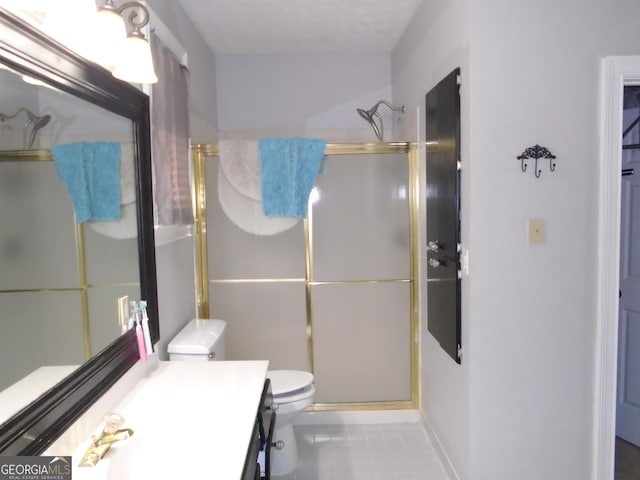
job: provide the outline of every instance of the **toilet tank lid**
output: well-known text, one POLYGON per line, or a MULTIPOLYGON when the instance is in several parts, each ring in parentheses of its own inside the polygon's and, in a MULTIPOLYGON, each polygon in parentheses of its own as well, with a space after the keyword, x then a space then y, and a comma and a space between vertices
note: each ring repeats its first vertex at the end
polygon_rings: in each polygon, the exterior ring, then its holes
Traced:
POLYGON ((218 319, 193 319, 184 327, 168 345, 168 353, 185 354, 190 354, 194 355, 203 354, 208 354, 212 352, 218 341, 223 334, 226 327, 226 322, 218 319))

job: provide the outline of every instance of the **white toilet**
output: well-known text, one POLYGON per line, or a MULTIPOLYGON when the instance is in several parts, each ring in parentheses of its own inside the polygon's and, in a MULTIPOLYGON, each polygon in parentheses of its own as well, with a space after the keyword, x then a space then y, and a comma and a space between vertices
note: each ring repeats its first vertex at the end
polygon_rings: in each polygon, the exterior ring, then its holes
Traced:
POLYGON ((313 404, 315 391, 313 383, 313 375, 309 372, 293 370, 274 370, 266 372, 271 381, 271 386, 275 404, 276 420, 273 437, 276 447, 272 449, 271 475, 284 475, 292 472, 297 468, 298 462, 297 446, 292 423, 295 417, 301 413, 305 408, 313 404))
MULTIPOLYGON (((274 430, 273 441, 275 447, 271 449, 271 476, 285 475, 292 472, 297 468, 298 462, 297 447, 292 424, 295 417, 307 407, 313 404, 315 391, 313 384, 313 375, 308 372, 293 370, 273 370, 266 373, 270 379, 276 414, 276 421, 274 430)), ((226 322, 218 319, 192 319, 168 345, 169 361, 218 361, 225 360, 225 352, 226 322)))

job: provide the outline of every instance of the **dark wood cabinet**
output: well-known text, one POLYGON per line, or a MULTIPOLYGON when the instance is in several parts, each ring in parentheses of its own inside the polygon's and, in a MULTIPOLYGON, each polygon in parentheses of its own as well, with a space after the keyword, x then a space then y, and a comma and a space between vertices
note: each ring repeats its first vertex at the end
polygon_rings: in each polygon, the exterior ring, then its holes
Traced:
POLYGON ((271 449, 273 445, 273 435, 276 418, 276 413, 273 408, 274 406, 273 396, 271 388, 270 378, 266 378, 263 389, 258 417, 259 433, 261 446, 260 450, 264 453, 264 473, 261 480, 270 480, 271 456, 271 449))
POLYGON ((255 480, 260 478, 260 467, 257 460, 260 447, 260 440, 258 430, 258 422, 256 418, 252 435, 252 439, 248 450, 241 480, 255 480))
POLYGON ((273 442, 273 432, 275 425, 276 417, 276 413, 273 408, 274 402, 271 387, 270 379, 267 378, 265 381, 258 409, 251 443, 246 457, 242 480, 270 480, 271 454, 271 449, 273 442), (258 460, 260 452, 263 455, 264 473, 261 472, 261 466, 258 460))
POLYGON ((426 96, 425 103, 426 120, 425 125, 427 146, 426 161, 426 187, 427 277, 427 315, 428 330, 438 341, 441 346, 457 363, 461 362, 462 353, 461 336, 461 273, 460 255, 461 251, 460 228, 460 173, 461 169, 460 156, 460 69, 456 69, 439 82, 426 96))

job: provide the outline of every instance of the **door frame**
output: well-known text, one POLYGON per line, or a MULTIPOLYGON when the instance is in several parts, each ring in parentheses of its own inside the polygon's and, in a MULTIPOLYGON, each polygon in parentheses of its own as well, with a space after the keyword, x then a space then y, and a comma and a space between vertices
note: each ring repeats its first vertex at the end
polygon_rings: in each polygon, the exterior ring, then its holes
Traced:
POLYGON ((599 206, 597 256, 597 330, 596 339, 595 386, 594 461, 593 480, 614 480, 617 378, 619 286, 621 187, 623 93, 625 85, 640 85, 640 56, 612 56, 602 59, 600 74, 600 126, 599 206))

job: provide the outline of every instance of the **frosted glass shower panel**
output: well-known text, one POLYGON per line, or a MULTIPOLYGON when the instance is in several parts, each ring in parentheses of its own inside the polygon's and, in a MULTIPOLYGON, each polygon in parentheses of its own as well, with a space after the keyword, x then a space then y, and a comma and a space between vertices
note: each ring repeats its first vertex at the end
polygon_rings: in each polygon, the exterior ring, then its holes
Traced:
POLYGON ((0 338, 0 391, 42 366, 80 365, 84 362, 82 316, 80 297, 78 292, 32 292, 16 293, 0 293, 0 312, 2 312, 2 334, 0 338))
POLYGON ((250 283, 235 283, 215 284, 210 288, 211 310, 211 317, 225 320, 227 324, 226 352, 227 360, 269 360, 269 369, 290 369, 309 370, 306 321, 305 287, 303 282, 252 282, 250 283))
POLYGON ((337 280, 398 279, 409 277, 410 242, 408 182, 408 160, 406 154, 353 155, 331 156, 328 162, 328 172, 317 179, 317 198, 313 207, 313 248, 314 280, 325 281, 337 280))
POLYGON ((327 403, 385 401, 409 401, 411 396, 410 377, 410 318, 409 306, 410 282, 386 282, 371 284, 358 284, 318 285, 313 287, 314 383, 317 389, 316 402, 327 403))
MULTIPOLYGON (((94 285, 111 284, 139 284, 138 240, 137 235, 132 238, 119 238, 96 232, 91 226, 85 226, 85 244, 87 267, 87 275, 89 283, 94 285)), ((139 298, 139 288, 137 293, 132 299, 139 298)))
POLYGON ((0 163, 0 202, 2 206, 0 210, 0 244, 2 248, 0 256, 0 290, 25 289, 36 289, 56 287, 75 287, 79 281, 76 258, 76 245, 73 207, 62 182, 58 181, 53 162, 17 162, 0 163))
MULTIPOLYGON (((209 226, 208 247, 209 278, 214 279, 250 279, 254 278, 271 279, 303 279, 305 270, 305 251, 303 222, 299 221, 286 230, 273 235, 265 235, 245 230, 232 221, 222 208, 218 193, 218 170, 219 160, 215 158, 207 158, 206 170, 207 198, 207 222, 209 226)), ((242 215, 243 226, 253 225, 251 218, 252 208, 256 207, 255 201, 237 194, 227 200, 234 207, 238 208, 238 215, 242 215)), ((260 230, 257 226, 254 232, 260 230)))

